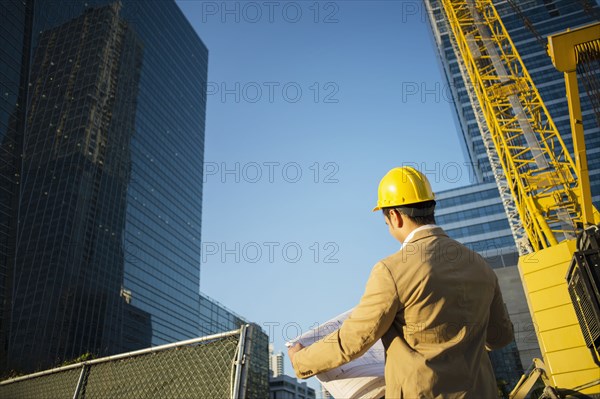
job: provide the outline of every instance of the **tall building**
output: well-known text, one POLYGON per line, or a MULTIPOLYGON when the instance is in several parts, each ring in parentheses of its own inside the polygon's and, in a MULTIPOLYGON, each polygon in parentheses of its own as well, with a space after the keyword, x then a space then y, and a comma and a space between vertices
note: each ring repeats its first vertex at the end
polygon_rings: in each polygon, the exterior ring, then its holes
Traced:
MULTIPOLYGON (((86 2, 35 0, 0 2, 0 318, 0 369, 30 372, 51 367, 86 353, 103 356, 239 328, 247 322, 221 305, 199 293, 200 235, 208 51, 173 0, 157 2, 137 0, 90 0, 86 2)), ((251 398, 268 396, 268 337, 257 325, 250 340, 251 350, 248 391, 251 398)))
MULTIPOLYGON (((448 87, 452 93, 457 128, 465 156, 472 168, 472 175, 476 177, 472 185, 437 193, 438 205, 436 211, 438 224, 445 228, 449 235, 482 254, 494 268, 499 280, 507 307, 516 330, 517 357, 514 345, 492 353, 491 357, 497 377, 511 384, 515 378, 514 371, 522 364, 525 368, 529 366, 533 357, 540 357, 539 350, 517 267, 518 254, 500 196, 495 184, 494 176, 476 118, 476 113, 461 73, 457 57, 450 40, 448 24, 438 0, 424 0, 424 11, 428 17, 437 53, 448 87)), ((600 7, 594 2, 587 0, 526 0, 513 2, 518 8, 513 8, 506 0, 495 0, 494 3, 505 25, 565 142, 572 152, 572 144, 567 100, 563 74, 556 71, 534 31, 544 39, 549 35, 600 20, 600 7), (533 26, 533 31, 527 28, 525 20, 533 26)), ((600 204, 600 136, 593 108, 584 87, 580 84, 587 150, 593 199, 596 206, 600 204)))
POLYGON ((125 252, 123 248, 127 193, 131 170, 131 140, 134 133, 141 65, 143 56, 141 43, 120 16, 117 4, 85 11, 81 16, 41 32, 32 59, 29 82, 30 94, 21 162, 19 226, 17 241, 9 354, 15 367, 43 366, 47 360, 57 358, 68 359, 85 352, 121 351, 128 348, 130 338, 144 346, 150 346, 150 329, 137 336, 123 335, 124 317, 136 312, 135 320, 147 329, 150 325, 149 313, 132 308, 131 294, 124 296, 125 252))

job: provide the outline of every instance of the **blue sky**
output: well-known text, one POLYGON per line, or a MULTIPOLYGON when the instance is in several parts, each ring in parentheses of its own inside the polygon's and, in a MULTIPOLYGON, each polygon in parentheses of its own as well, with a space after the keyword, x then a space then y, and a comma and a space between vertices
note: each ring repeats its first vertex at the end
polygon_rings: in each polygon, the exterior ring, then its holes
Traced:
MULTIPOLYGON (((468 184, 471 180, 460 145, 449 93, 442 76, 421 1, 253 2, 211 2, 187 0, 177 2, 209 50, 209 65, 202 234, 201 290, 246 318, 261 325, 271 336, 277 350, 282 350, 285 340, 354 306, 360 298, 370 269, 378 260, 396 251, 399 246, 388 234, 382 215, 372 213, 378 182, 390 168, 404 164, 416 165, 430 177, 435 192, 468 184)), ((293 374, 288 362, 285 373, 293 374)))

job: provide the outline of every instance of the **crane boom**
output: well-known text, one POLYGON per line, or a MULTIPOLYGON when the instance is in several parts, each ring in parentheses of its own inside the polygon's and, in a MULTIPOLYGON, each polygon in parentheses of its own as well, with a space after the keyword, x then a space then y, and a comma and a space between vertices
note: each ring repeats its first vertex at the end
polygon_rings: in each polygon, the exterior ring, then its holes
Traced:
POLYGON ((491 0, 441 0, 450 27, 479 103, 484 113, 486 121, 520 217, 533 251, 555 245, 566 238, 574 238, 582 223, 582 210, 577 194, 577 177, 575 165, 526 68, 502 22, 491 0))
MULTIPOLYGON (((462 78, 465 83, 465 90, 472 106, 474 115, 490 165, 491 172, 497 185, 500 197, 508 220, 512 235, 520 255, 531 253, 532 251, 528 238, 520 218, 509 186, 497 152, 489 131, 482 108, 477 99, 473 86, 468 83, 470 80, 465 61, 462 57, 458 56, 456 58, 460 73, 462 78)), ((456 39, 451 33, 448 37, 453 50, 455 54, 459 54, 456 39)), ((441 21, 444 31, 450 31, 448 24, 444 18, 441 21)), ((429 14, 433 14, 430 2, 425 2, 429 14)))

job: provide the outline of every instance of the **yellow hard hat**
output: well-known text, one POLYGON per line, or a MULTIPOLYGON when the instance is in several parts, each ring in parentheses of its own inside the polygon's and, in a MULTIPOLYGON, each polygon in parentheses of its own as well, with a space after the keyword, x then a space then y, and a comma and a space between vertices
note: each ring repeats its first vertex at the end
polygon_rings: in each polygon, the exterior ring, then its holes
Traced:
POLYGON ((377 206, 373 210, 374 212, 387 207, 401 206, 419 203, 427 201, 434 200, 435 197, 428 180, 422 173, 411 167, 407 166, 392 168, 382 179, 379 185, 377 206))

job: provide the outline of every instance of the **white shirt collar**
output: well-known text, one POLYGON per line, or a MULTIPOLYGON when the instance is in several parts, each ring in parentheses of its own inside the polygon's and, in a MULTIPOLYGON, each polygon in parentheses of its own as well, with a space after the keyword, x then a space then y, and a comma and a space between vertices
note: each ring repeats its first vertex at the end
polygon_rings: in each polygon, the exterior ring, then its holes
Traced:
POLYGON ((413 239, 414 234, 420 231, 428 229, 437 228, 438 226, 434 224, 428 224, 419 227, 413 230, 406 238, 402 244, 403 245, 409 242, 413 239))

